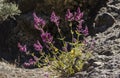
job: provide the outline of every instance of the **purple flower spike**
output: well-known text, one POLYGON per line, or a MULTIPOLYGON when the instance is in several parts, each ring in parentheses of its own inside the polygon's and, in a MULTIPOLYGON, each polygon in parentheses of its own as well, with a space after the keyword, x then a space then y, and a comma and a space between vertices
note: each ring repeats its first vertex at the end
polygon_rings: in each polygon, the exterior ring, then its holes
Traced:
POLYGON ((37 17, 36 13, 33 13, 34 21, 35 24, 38 24, 40 20, 39 17, 37 17))
POLYGON ((84 21, 85 20, 81 20, 77 26, 77 31, 80 32, 82 31, 82 25, 84 21))
POLYGON ((42 32, 41 37, 43 41, 43 42, 47 43, 51 43, 53 40, 53 38, 50 33, 46 32, 47 33, 43 33, 42 32))
POLYGON ((27 50, 26 45, 22 46, 19 42, 18 45, 19 51, 23 52, 27 52, 27 50))
POLYGON ((46 24, 45 20, 41 19, 43 18, 37 17, 36 13, 33 13, 34 21, 34 25, 35 29, 40 30, 42 29, 40 28, 43 28, 46 24))
POLYGON ((37 39, 37 43, 33 43, 35 44, 33 45, 35 50, 38 51, 42 51, 43 48, 39 41, 37 39))
POLYGON ((65 19, 68 21, 73 21, 74 20, 74 16, 73 15, 70 11, 70 9, 67 9, 66 16, 65 14, 65 19))
POLYGON ((83 12, 81 12, 79 6, 76 13, 75 11, 74 17, 75 15, 74 19, 75 17, 75 21, 79 22, 83 16, 83 12))
POLYGON ((87 36, 89 34, 88 31, 88 27, 86 25, 85 30, 82 31, 85 36, 87 36))
POLYGON ((42 27, 43 28, 46 24, 45 19, 44 21, 41 17, 40 23, 42 27))
POLYGON ((80 14, 81 12, 80 7, 77 8, 77 13, 80 14))
POLYGON ((55 12, 53 11, 50 18, 51 22, 55 23, 57 27, 58 25, 59 27, 59 21, 60 17, 56 16, 55 12))

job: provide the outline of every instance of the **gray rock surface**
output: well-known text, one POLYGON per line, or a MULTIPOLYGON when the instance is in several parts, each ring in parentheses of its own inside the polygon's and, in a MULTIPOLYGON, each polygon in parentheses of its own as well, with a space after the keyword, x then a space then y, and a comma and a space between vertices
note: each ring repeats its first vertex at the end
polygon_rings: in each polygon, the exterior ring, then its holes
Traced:
MULTIPOLYGON (((8 64, 3 62, 0 62, 0 78, 51 78, 52 72, 48 72, 48 68, 50 67, 37 68, 32 70, 30 69, 18 68, 17 69, 15 65, 8 64)), ((53 77, 55 77, 54 75, 53 77)))
MULTIPOLYGON (((100 12, 101 13, 97 15, 100 17, 103 19, 97 18, 97 20, 101 19, 100 20, 104 21, 104 23, 102 23, 99 21, 98 20, 99 24, 97 23, 96 22, 96 26, 98 26, 98 29, 96 31, 98 30, 95 37, 94 36, 95 42, 95 43, 93 51, 93 57, 90 59, 93 61, 90 61, 91 65, 87 68, 88 70, 86 71, 86 70, 77 74, 76 73, 76 78, 120 78, 120 0, 109 0, 109 2, 108 2, 106 7, 102 7, 104 8, 104 11, 100 11, 100 12), (104 14, 107 14, 108 19, 105 18, 103 18, 101 17, 104 17, 103 13, 104 14), (105 30, 104 29, 105 25, 109 25, 105 30), (100 30, 104 30, 101 32, 99 32, 100 30), (81 73, 85 72, 84 74, 81 73), (100 16, 98 15, 102 15, 100 16), (105 19, 105 21, 103 20, 105 19), (103 65, 100 65, 101 64, 103 65)), ((90 40, 93 38, 89 37, 88 36, 88 40, 90 40)))

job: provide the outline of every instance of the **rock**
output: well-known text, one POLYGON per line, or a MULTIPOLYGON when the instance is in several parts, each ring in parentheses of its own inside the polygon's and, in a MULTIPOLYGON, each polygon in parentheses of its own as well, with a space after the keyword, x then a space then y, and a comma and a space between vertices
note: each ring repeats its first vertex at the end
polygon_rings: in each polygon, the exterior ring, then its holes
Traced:
POLYGON ((86 78, 87 74, 87 72, 79 72, 75 74, 77 76, 75 77, 73 78, 86 78))
POLYGON ((95 67, 98 66, 103 66, 105 64, 101 62, 95 62, 93 63, 95 67))
MULTIPOLYGON (((120 20, 119 16, 120 17, 119 13, 120 1, 118 0, 109 0, 108 4, 110 5, 106 4, 108 5, 105 7, 107 9, 106 12, 103 12, 98 15, 98 17, 96 17, 96 24, 95 24, 97 32, 95 37, 94 35, 95 45, 94 43, 93 54, 92 59, 96 59, 94 61, 88 62, 90 65, 87 71, 88 74, 87 74, 86 78, 119 78, 120 76, 120 69, 119 71, 120 67, 120 60, 119 62, 120 58, 119 59, 120 55, 120 20), (111 7, 112 6, 108 6, 111 5, 113 6, 111 7), (91 62, 92 62, 93 62, 92 65, 91 62)), ((88 37, 89 42, 91 40, 93 39, 88 37)), ((85 71, 84 69, 83 73, 85 71)))
POLYGON ((0 78, 8 78, 8 76, 6 74, 2 73, 0 73, 0 78))
POLYGON ((106 29, 110 27, 115 23, 115 19, 114 18, 111 14, 107 13, 102 13, 104 14, 98 14, 96 18, 95 19, 95 29, 96 33, 105 31, 106 29))
POLYGON ((16 22, 16 21, 12 19, 9 19, 5 21, 0 24, 0 38, 1 36, 0 41, 0 48, 1 46, 0 51, 0 58, 2 58, 6 60, 10 60, 9 61, 14 59, 18 56, 16 56, 17 52, 16 48, 17 50, 16 43, 17 39, 13 36, 16 35, 12 33, 14 33, 14 28, 15 28, 17 23, 16 22), (14 38, 14 41, 11 40, 14 38), (15 49, 12 49, 13 48, 15 49))
POLYGON ((98 54, 100 55, 104 55, 109 56, 113 55, 113 52, 111 51, 102 51, 102 52, 98 54))

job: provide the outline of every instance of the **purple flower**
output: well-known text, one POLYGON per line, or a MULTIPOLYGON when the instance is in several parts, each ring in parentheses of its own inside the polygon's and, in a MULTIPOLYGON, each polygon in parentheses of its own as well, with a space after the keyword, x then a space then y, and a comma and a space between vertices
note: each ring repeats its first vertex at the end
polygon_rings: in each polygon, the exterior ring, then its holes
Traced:
POLYGON ((30 65, 34 65, 35 63, 36 62, 32 59, 29 59, 29 63, 30 65))
POLYGON ((77 31, 80 32, 82 31, 82 25, 84 20, 81 20, 77 26, 77 31))
POLYGON ((32 59, 28 59, 30 60, 28 62, 24 62, 23 66, 25 67, 29 67, 34 65, 34 64, 37 62, 32 59))
POLYGON ((34 25, 35 29, 39 30, 45 26, 46 24, 45 20, 41 19, 43 18, 37 17, 36 13, 33 13, 34 21, 34 25))
POLYGON ((33 43, 35 44, 33 45, 35 50, 38 51, 42 51, 43 48, 39 41, 37 39, 37 43, 33 43))
POLYGON ((88 27, 86 25, 85 30, 82 31, 82 32, 86 37, 89 33, 88 32, 88 27))
POLYGON ((33 56, 33 57, 36 62, 40 60, 39 59, 37 56, 33 56))
POLYGON ((67 9, 66 16, 65 14, 65 19, 69 21, 73 21, 74 20, 74 16, 73 15, 70 11, 70 9, 67 9))
POLYGON ((34 23, 37 24, 38 24, 40 20, 39 17, 38 18, 35 12, 33 14, 34 19, 34 23))
POLYGON ((28 51, 27 50, 26 45, 22 46, 19 42, 18 45, 19 51, 24 52, 28 51))
POLYGON ((60 17, 56 16, 55 12, 53 11, 50 18, 51 22, 55 23, 57 27, 58 25, 59 27, 59 21, 60 17))
POLYGON ((74 13, 74 15, 75 21, 79 22, 83 16, 83 12, 81 12, 79 7, 78 6, 77 12, 74 13))
POLYGON ((76 38, 73 38, 73 41, 74 43, 78 41, 77 40, 76 38))
POLYGON ((53 38, 50 33, 46 32, 47 33, 43 33, 42 32, 41 37, 43 41, 43 42, 47 43, 51 43, 53 40, 53 38))
POLYGON ((23 66, 25 67, 29 67, 31 65, 29 64, 30 63, 24 62, 23 66))

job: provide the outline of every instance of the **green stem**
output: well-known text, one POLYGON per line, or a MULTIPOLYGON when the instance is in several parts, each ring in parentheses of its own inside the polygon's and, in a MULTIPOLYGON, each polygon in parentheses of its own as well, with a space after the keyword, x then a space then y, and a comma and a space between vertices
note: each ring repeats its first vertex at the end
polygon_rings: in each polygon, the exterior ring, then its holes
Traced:
POLYGON ((70 21, 69 27, 70 25, 70 30, 72 38, 72 42, 73 44, 74 33, 72 29, 72 23, 70 21))
POLYGON ((58 32, 60 36, 61 40, 63 38, 62 42, 64 47, 65 45, 64 38, 61 33, 61 30, 58 26, 58 32))

